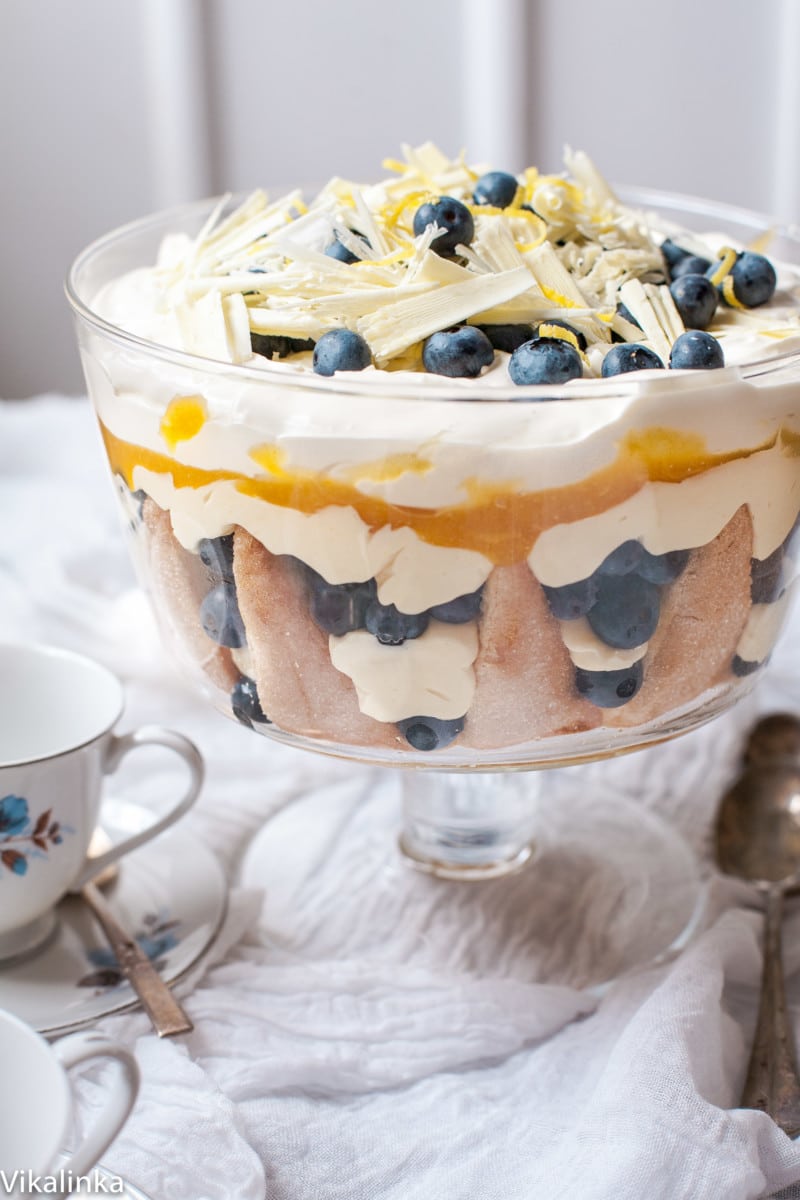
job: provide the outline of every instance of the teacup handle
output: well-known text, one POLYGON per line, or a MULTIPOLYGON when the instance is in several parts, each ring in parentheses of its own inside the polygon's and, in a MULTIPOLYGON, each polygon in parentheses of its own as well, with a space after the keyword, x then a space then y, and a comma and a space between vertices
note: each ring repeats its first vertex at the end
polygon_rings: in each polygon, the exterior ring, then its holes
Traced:
POLYGON ((67 1162, 58 1166, 65 1173, 72 1172, 73 1176, 84 1175, 93 1167, 120 1131, 132 1109, 138 1093, 140 1073, 135 1059, 130 1051, 101 1034, 90 1031, 68 1036, 53 1044, 53 1049, 65 1070, 96 1059, 111 1058, 119 1063, 120 1067, 100 1115, 67 1162))
POLYGON ((157 726, 146 726, 123 736, 111 735, 104 763, 104 773, 113 773, 127 754, 140 747, 157 745, 173 750, 189 766, 190 778, 186 791, 173 808, 138 833, 115 844, 107 850, 87 860, 72 887, 72 891, 77 891, 88 881, 124 855, 144 844, 174 823, 190 809, 199 794, 204 778, 204 764, 198 748, 186 737, 176 732, 157 726))

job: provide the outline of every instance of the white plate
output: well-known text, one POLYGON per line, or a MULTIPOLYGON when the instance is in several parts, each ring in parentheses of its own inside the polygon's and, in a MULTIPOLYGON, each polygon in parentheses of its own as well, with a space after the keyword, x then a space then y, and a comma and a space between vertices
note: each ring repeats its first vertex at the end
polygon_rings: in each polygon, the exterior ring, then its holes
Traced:
MULTIPOLYGON (((105 891, 116 917, 140 942, 168 983, 176 982, 201 956, 221 928, 227 905, 227 886, 220 864, 208 848, 177 826, 122 859, 116 879, 105 891)), ((106 939, 82 900, 71 896, 59 904, 57 929, 47 945, 34 955, 0 966, 0 1008, 8 1010, 45 1035, 59 1035, 89 1024, 104 1016, 136 1007, 138 1001, 131 987, 121 976, 106 939)), ((113 841, 145 827, 152 819, 152 813, 135 803, 109 800, 104 803, 103 827, 113 841)))
MULTIPOLYGON (((120 1197, 124 1200, 151 1200, 148 1196, 138 1188, 123 1178, 106 1169, 99 1163, 85 1171, 86 1176, 93 1180, 98 1177, 108 1185, 108 1190, 103 1192, 93 1190, 90 1195, 115 1195, 120 1197), (123 1190, 119 1191, 120 1183, 123 1190)), ((67 1155, 62 1155, 54 1170, 64 1169, 67 1159, 67 1155)))

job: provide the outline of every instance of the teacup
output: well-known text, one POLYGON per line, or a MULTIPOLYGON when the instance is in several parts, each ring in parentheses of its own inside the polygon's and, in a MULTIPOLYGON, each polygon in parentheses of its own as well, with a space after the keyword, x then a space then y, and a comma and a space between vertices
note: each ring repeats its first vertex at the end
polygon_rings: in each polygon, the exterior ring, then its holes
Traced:
POLYGON ((121 736, 111 732, 123 709, 123 690, 117 678, 100 664, 74 653, 45 646, 0 644, 0 960, 31 951, 48 938, 55 924, 55 906, 67 892, 79 890, 87 880, 124 855, 163 831, 192 807, 203 780, 203 763, 197 748, 184 736, 158 726, 146 726, 121 736), (154 745, 166 747, 181 757, 189 768, 189 785, 175 805, 145 828, 92 858, 86 855, 99 818, 103 776, 115 771, 124 757, 135 748, 154 745))
POLYGON ((0 1194, 16 1197, 38 1190, 55 1191, 46 1176, 58 1180, 57 1194, 71 1189, 77 1176, 85 1176, 119 1132, 132 1108, 138 1092, 139 1072, 131 1052, 95 1031, 73 1034, 51 1045, 16 1017, 0 1010, 0 1061, 2 1065, 2 1087, 0 1091, 0 1194), (109 1078, 108 1089, 100 1114, 66 1161, 60 1158, 73 1123, 73 1100, 67 1070, 84 1063, 105 1058, 115 1059, 119 1066, 109 1078))

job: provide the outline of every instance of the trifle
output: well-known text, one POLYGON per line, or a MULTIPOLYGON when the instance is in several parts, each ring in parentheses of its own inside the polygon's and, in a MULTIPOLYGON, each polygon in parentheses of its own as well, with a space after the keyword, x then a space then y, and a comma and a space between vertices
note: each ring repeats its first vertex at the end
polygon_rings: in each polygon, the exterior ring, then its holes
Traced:
POLYGON ((368 186, 334 178, 316 196, 255 194, 150 217, 99 241, 77 260, 69 282, 90 394, 133 537, 136 561, 170 646, 221 709, 256 730, 304 746, 384 763, 453 769, 543 765, 603 756, 680 732, 721 711, 753 685, 778 636, 795 573, 793 539, 800 509, 800 281, 792 239, 738 210, 640 193, 620 199, 584 153, 568 153, 564 174, 510 173, 453 160, 427 144, 386 165, 387 179, 368 186))

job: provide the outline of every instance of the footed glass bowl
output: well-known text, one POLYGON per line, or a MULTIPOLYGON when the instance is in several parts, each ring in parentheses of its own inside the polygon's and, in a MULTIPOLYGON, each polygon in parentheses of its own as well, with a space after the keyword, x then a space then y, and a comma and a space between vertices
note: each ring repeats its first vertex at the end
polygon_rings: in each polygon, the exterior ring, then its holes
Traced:
MULTIPOLYGON (((99 289, 124 273, 152 263, 165 233, 197 231, 213 206, 208 202, 143 219, 94 243, 76 259, 68 283, 87 381, 130 530, 133 554, 169 648, 219 710, 262 733, 297 746, 386 765, 469 772, 548 767, 614 755, 683 733, 726 709, 754 685, 778 637, 795 573, 795 533, 800 511, 800 353, 781 353, 744 367, 631 375, 543 388, 500 387, 398 371, 317 376, 276 363, 233 365, 166 348, 116 328, 93 310, 99 289)), ((674 196, 628 190, 624 199, 688 228, 718 231, 744 245, 770 224, 757 214, 674 196)), ((498 812, 498 795, 473 786, 460 812, 467 831, 452 836, 479 872, 489 863, 517 863, 529 839, 486 834, 486 812, 498 812)), ((433 853, 419 828, 405 837, 412 858, 447 863, 449 841, 433 853)), ((767 252, 777 261, 800 263, 798 241, 776 233, 767 252)), ((425 788, 417 808, 430 815, 438 803, 425 788)))

